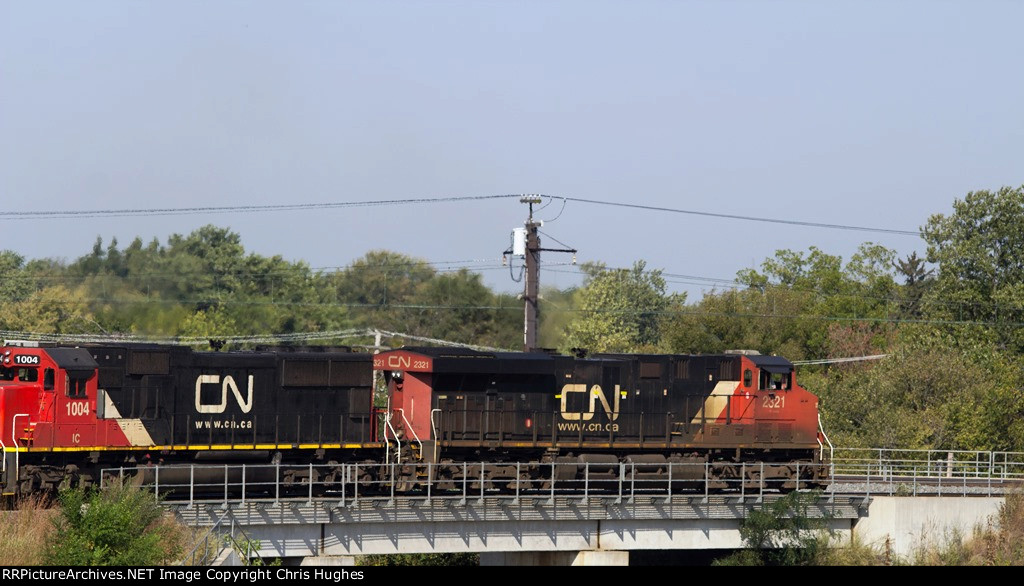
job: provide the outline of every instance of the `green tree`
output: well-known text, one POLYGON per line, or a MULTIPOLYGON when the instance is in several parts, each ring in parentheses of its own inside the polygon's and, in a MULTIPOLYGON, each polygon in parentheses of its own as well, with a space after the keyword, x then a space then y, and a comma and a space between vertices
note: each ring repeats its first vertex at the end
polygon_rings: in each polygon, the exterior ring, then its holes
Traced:
POLYGON ((439 554, 377 554, 361 556, 357 559, 357 565, 362 566, 455 566, 466 567, 479 565, 479 554, 471 553, 441 553, 439 554))
POLYGON ((820 373, 801 373, 801 384, 820 396, 824 427, 835 444, 851 447, 988 450, 1018 450, 1024 445, 1024 397, 1019 392, 1019 366, 1017 361, 989 344, 956 339, 939 329, 923 325, 904 329, 894 342, 888 357, 873 364, 839 365, 820 373))
POLYGON ((568 323, 565 346, 585 348, 597 352, 651 351, 660 340, 662 323, 668 310, 680 307, 685 299, 684 294, 666 294, 666 283, 659 270, 647 271, 645 262, 637 261, 631 269, 606 269, 603 264, 588 263, 581 267, 586 276, 583 286, 576 291, 574 304, 578 314, 568 323))
POLYGON ((892 264, 898 275, 904 278, 904 284, 901 297, 901 317, 908 318, 917 318, 921 316, 921 300, 934 282, 934 269, 925 269, 925 259, 918 257, 916 251, 904 259, 897 260, 892 264))
POLYGON ((55 285, 44 288, 19 301, 8 303, 0 303, 0 328, 8 330, 44 333, 96 333, 97 325, 90 311, 85 291, 81 288, 69 289, 60 285, 55 285))
MULTIPOLYGON (((564 342, 567 328, 573 317, 576 288, 562 290, 552 287, 542 287, 540 293, 539 332, 538 330, 539 343, 542 347, 549 348, 567 347, 564 342)), ((519 334, 516 339, 516 344, 510 347, 516 348, 521 342, 521 336, 523 328, 522 301, 516 298, 510 298, 509 304, 521 311, 514 312, 514 325, 508 326, 519 334)))
POLYGON ((927 260, 938 265, 938 275, 933 289, 925 303, 931 316, 957 320, 989 323, 988 327, 959 327, 956 334, 986 338, 1011 346, 1018 351, 1024 350, 1024 330, 1017 325, 1024 319, 1024 186, 1016 188, 1004 187, 995 192, 984 190, 972 192, 954 202, 952 215, 937 214, 932 216, 922 230, 922 235, 927 244, 927 260))
POLYGON ((31 295, 34 289, 33 284, 25 268, 24 257, 14 252, 6 250, 0 252, 0 303, 14 302, 22 300, 31 295))
POLYGON ((419 311, 408 306, 416 304, 415 299, 422 286, 436 276, 436 272, 426 261, 391 251, 374 250, 353 262, 347 268, 334 274, 333 279, 338 302, 349 306, 354 322, 362 326, 404 332, 408 329, 405 325, 418 318, 419 311))
POLYGON ((810 510, 818 498, 818 493, 792 492, 772 502, 767 508, 753 509, 740 524, 740 535, 747 549, 724 559, 716 560, 715 565, 799 566, 816 565, 827 551, 832 534, 828 529, 828 516, 813 516, 810 510))
POLYGON ((520 330, 515 325, 522 312, 515 311, 521 304, 506 296, 495 295, 482 281, 482 277, 463 268, 456 272, 437 275, 421 284, 411 299, 423 308, 416 310, 414 317, 400 325, 406 333, 472 344, 510 348, 522 342, 516 337, 520 330))
POLYGON ((829 328, 837 320, 864 320, 870 324, 873 342, 883 343, 890 330, 886 323, 896 309, 898 287, 891 273, 893 251, 871 243, 864 243, 844 266, 842 258, 811 247, 807 253, 781 250, 762 264, 761 271, 745 269, 738 272, 737 279, 744 289, 710 293, 686 311, 676 314, 666 325, 662 347, 671 352, 696 353, 742 348, 783 355, 793 360, 825 357, 839 332, 829 328))
POLYGON ((53 521, 58 538, 49 541, 44 561, 47 565, 96 566, 102 565, 133 566, 159 565, 174 561, 182 552, 185 531, 175 522, 166 517, 162 508, 152 494, 145 490, 125 484, 114 484, 102 490, 68 489, 61 492, 59 498, 59 514, 53 521))

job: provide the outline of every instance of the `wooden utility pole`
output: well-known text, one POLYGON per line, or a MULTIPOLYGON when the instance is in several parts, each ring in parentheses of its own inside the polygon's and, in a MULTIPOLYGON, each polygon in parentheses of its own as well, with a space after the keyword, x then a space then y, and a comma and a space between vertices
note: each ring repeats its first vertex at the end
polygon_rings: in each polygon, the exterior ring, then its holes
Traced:
POLYGON ((524 329, 524 350, 528 352, 536 350, 538 346, 538 335, 537 331, 538 319, 539 279, 540 255, 541 250, 538 230, 540 223, 533 220, 533 205, 540 202, 540 198, 528 199, 524 197, 520 200, 529 204, 529 216, 525 224, 526 232, 525 276, 524 297, 525 312, 524 329))
POLYGON ((519 202, 529 204, 529 214, 524 228, 513 231, 513 247, 505 251, 505 255, 520 256, 524 257, 525 266, 524 301, 524 350, 530 352, 538 349, 539 288, 540 264, 540 251, 577 253, 576 249, 546 249, 541 247, 539 228, 544 223, 533 218, 533 205, 541 203, 541 195, 523 195, 519 202))

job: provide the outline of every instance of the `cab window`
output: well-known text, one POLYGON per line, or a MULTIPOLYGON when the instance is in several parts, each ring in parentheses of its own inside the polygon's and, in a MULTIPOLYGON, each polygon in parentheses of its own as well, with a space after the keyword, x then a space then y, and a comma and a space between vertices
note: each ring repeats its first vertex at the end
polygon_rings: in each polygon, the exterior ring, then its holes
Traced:
POLYGON ((34 368, 23 368, 18 368, 18 380, 22 382, 38 382, 38 369, 34 368))
POLYGON ((55 376, 54 369, 48 368, 44 372, 44 390, 48 390, 52 391, 55 386, 55 376))
POLYGON ((67 383, 67 396, 70 398, 86 398, 86 387, 87 379, 75 379, 68 376, 67 383))
POLYGON ((761 388, 764 390, 788 390, 790 387, 789 381, 790 377, 788 373, 766 373, 768 376, 761 376, 762 384, 761 388))

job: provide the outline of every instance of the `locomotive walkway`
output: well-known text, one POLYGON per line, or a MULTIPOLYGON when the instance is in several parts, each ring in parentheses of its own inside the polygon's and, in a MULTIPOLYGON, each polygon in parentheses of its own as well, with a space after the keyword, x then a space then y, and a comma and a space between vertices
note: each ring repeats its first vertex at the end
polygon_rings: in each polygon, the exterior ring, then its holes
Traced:
MULTIPOLYGON (((482 564, 622 565, 628 562, 630 550, 732 549, 742 547, 739 525, 750 511, 767 506, 782 495, 767 486, 738 485, 719 493, 711 485, 647 480, 624 464, 613 479, 583 472, 584 480, 558 481, 542 489, 533 484, 511 480, 499 486, 474 481, 470 471, 481 472, 481 464, 466 464, 462 482, 428 483, 414 494, 404 494, 393 483, 361 481, 357 468, 346 470, 342 490, 318 491, 317 482, 286 486, 278 480, 244 483, 243 479, 260 477, 256 467, 218 467, 226 482, 159 484, 158 491, 172 496, 164 503, 192 526, 210 527, 214 533, 244 531, 247 541, 258 542, 260 557, 307 558, 318 563, 352 559, 344 556, 389 553, 480 552, 482 564)), ((954 529, 964 533, 996 512, 1004 494, 1019 487, 1024 477, 1024 454, 984 452, 844 451, 835 454, 835 481, 828 491, 817 493, 806 515, 823 518, 841 540, 856 533, 864 542, 887 541, 896 553, 905 555, 924 539, 942 539, 954 529)), ((309 478, 322 478, 313 466, 309 478)), ((125 474, 131 471, 116 469, 107 472, 125 474)))

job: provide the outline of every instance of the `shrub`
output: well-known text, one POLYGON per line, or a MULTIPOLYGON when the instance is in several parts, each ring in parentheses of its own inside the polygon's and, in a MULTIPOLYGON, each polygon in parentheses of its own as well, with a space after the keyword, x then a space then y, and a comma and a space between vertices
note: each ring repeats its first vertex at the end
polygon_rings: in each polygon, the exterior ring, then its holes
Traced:
POLYGON ((52 521, 58 539, 50 539, 43 556, 43 562, 52 565, 76 565, 80 566, 111 565, 132 566, 164 564, 173 561, 180 555, 187 531, 163 510, 156 498, 146 490, 124 484, 114 484, 101 491, 77 488, 63 490, 59 496, 59 513, 52 521))

